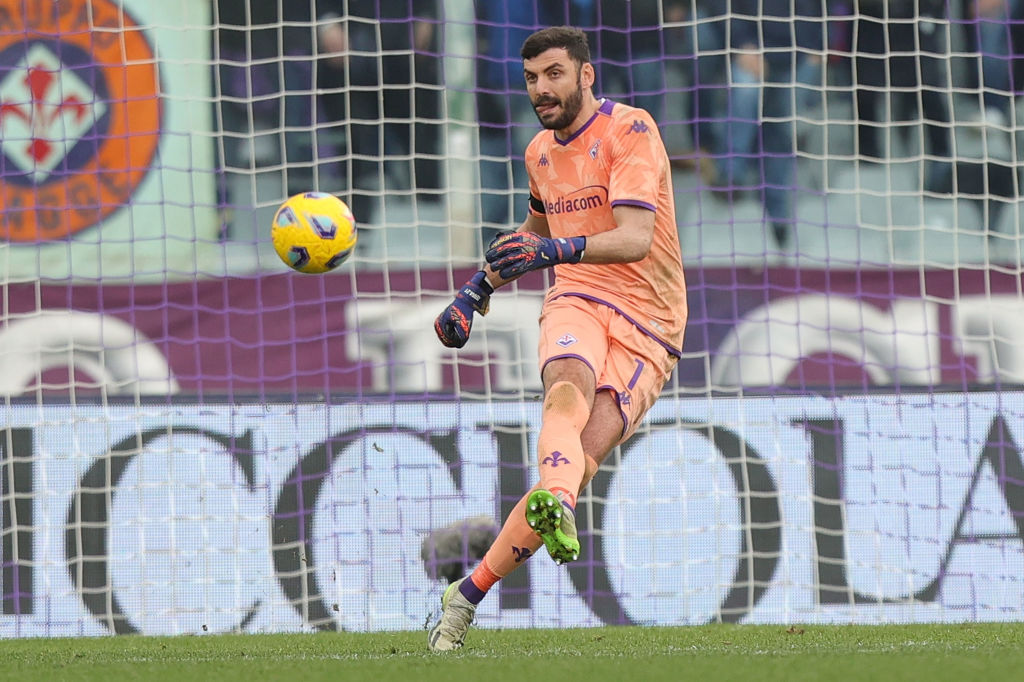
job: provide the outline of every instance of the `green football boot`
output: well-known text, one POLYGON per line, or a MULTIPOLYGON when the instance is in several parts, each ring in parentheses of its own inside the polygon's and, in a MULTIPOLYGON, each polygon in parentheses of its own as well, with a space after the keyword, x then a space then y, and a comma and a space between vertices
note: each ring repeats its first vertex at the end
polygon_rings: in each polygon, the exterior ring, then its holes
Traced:
POLYGON ((538 489, 529 495, 525 516, 529 525, 542 540, 556 565, 578 560, 580 548, 573 511, 561 503, 555 495, 546 489, 538 489))

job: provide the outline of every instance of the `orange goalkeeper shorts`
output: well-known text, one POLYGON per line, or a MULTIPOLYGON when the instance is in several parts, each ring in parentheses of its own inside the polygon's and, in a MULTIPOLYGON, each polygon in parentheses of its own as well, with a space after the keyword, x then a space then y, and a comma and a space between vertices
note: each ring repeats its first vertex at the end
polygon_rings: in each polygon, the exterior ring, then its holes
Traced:
POLYGON ((596 391, 611 390, 617 399, 623 422, 619 444, 633 434, 646 413, 658 398, 678 360, 660 342, 644 332, 611 307, 582 297, 567 295, 550 300, 545 303, 540 319, 539 364, 542 373, 545 366, 554 359, 571 357, 579 359, 592 368, 596 378, 596 391))

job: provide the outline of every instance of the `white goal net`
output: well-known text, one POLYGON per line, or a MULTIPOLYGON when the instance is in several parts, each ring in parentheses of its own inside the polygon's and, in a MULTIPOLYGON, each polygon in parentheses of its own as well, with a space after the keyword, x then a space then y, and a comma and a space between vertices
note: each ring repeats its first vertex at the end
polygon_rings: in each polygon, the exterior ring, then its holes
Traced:
POLYGON ((1024 2, 604 0, 177 0, 0 0, 0 637, 421 628, 433 616, 445 581, 463 575, 533 478, 539 416, 536 320, 546 279, 537 273, 498 293, 464 350, 445 350, 434 337, 433 319, 480 262, 482 243, 525 217, 527 186, 521 155, 539 126, 524 92, 519 46, 535 28, 570 23, 588 30, 600 96, 644 107, 658 120, 671 163, 690 314, 682 360, 644 427, 612 455, 579 504, 583 557, 568 569, 539 556, 503 581, 477 613, 483 627, 566 627, 575 625, 1020 620, 1024 615, 1024 318, 1018 89, 1024 69, 1024 2), (286 196, 313 190, 336 194, 354 210, 360 243, 350 261, 324 276, 293 273, 277 258, 269 239, 273 213, 286 196))

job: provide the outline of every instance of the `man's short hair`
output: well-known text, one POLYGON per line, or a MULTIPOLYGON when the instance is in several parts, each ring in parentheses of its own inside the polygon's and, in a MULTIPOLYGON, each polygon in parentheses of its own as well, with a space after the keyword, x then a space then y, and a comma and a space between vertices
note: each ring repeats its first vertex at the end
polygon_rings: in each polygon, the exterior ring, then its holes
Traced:
POLYGON ((580 66, 591 61, 588 40, 586 34, 581 29, 568 26, 560 26, 546 28, 538 31, 529 36, 524 42, 521 49, 521 57, 525 60, 534 58, 546 51, 555 48, 566 49, 570 58, 580 66))

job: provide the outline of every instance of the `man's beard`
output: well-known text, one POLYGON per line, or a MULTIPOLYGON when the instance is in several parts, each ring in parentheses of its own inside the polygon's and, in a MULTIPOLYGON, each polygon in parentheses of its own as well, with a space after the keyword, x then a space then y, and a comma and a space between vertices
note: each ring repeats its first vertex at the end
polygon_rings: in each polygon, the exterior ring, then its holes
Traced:
POLYGON ((583 104, 583 94, 581 85, 578 81, 578 88, 564 100, 558 100, 554 98, 543 98, 534 103, 535 112, 544 128, 554 130, 561 130, 569 127, 581 111, 583 104), (545 121, 536 110, 536 107, 547 104, 559 104, 563 112, 556 118, 545 121))

